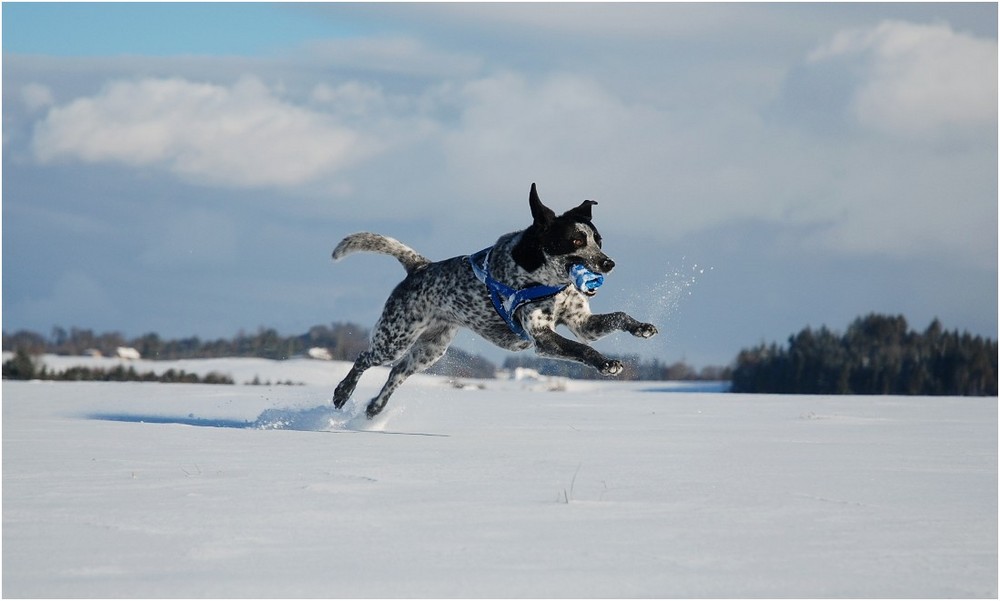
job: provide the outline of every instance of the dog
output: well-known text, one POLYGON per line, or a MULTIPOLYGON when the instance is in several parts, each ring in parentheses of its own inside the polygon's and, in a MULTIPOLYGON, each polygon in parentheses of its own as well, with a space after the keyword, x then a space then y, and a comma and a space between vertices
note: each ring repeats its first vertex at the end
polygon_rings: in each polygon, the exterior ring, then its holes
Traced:
POLYGON ((346 377, 337 385, 331 402, 339 410, 352 395, 363 372, 375 365, 393 365, 385 387, 367 404, 366 415, 370 420, 382 411, 393 393, 409 375, 425 370, 442 357, 461 326, 504 349, 517 352, 533 347, 540 356, 583 363, 610 377, 622 373, 622 362, 607 358, 588 345, 561 336, 554 329, 563 324, 578 338, 591 342, 620 329, 642 339, 657 334, 655 325, 642 323, 623 312, 591 314, 588 300, 616 263, 602 251, 602 237, 592 222, 592 206, 598 204, 590 199, 558 216, 541 202, 533 182, 528 196, 533 223, 528 228, 500 236, 494 245, 477 253, 433 262, 393 238, 367 232, 349 235, 337 245, 331 257, 336 261, 359 250, 395 256, 408 274, 389 296, 372 333, 370 348, 360 353, 346 377), (586 273, 584 285, 572 273, 586 273))

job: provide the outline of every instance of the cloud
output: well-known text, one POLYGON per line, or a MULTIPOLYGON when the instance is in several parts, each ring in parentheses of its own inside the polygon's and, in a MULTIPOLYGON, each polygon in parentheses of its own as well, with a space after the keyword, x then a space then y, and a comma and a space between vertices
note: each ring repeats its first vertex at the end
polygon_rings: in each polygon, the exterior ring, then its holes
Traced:
POLYGON ((336 85, 333 85, 323 82, 316 85, 311 92, 309 98, 313 103, 323 106, 329 106, 341 114, 360 117, 368 115, 376 111, 385 109, 386 100, 382 90, 375 86, 356 81, 350 81, 336 85))
POLYGON ((30 111, 36 111, 44 109, 52 105, 54 102, 53 94, 50 88, 44 85, 36 83, 30 83, 25 85, 21 89, 21 99, 25 106, 30 111))
POLYGON ((374 36, 361 38, 333 39, 309 43, 305 46, 311 59, 328 66, 337 66, 361 71, 424 77, 468 77, 479 71, 483 65, 483 60, 475 55, 463 53, 451 53, 434 49, 417 38, 402 36, 374 36))
POLYGON ((851 99, 850 109, 854 117, 865 126, 892 133, 910 135, 937 134, 949 129, 969 130, 997 124, 997 42, 954 31, 948 24, 926 25, 896 21, 884 21, 874 27, 842 30, 810 54, 809 61, 814 64, 835 61, 861 61, 860 79, 851 99))
MULTIPOLYGON (((182 77, 114 79, 99 93, 69 94, 52 82, 57 98, 78 98, 51 109, 35 130, 33 151, 38 161, 75 160, 158 168, 190 181, 235 187, 295 186, 295 210, 328 219, 357 222, 375 219, 456 223, 491 231, 500 218, 512 228, 522 225, 527 187, 537 180, 544 199, 558 210, 590 197, 600 201, 601 226, 673 239, 723 224, 754 219, 811 229, 813 241, 839 253, 936 253, 942 248, 977 258, 996 236, 981 231, 983 208, 995 211, 995 184, 983 184, 980 139, 942 146, 933 138, 910 141, 903 137, 950 128, 956 118, 975 131, 996 118, 979 109, 956 111, 926 99, 906 111, 877 118, 872 106, 861 102, 873 87, 935 89, 936 82, 920 79, 921 69, 948 70, 936 61, 980 63, 979 50, 995 43, 940 27, 888 21, 862 29, 844 29, 818 47, 813 40, 800 46, 773 70, 801 78, 784 87, 786 104, 766 115, 763 98, 782 94, 780 78, 737 76, 748 68, 718 65, 714 58, 702 77, 728 83, 684 100, 656 93, 676 70, 669 61, 633 86, 621 86, 585 58, 537 69, 498 66, 483 72, 471 53, 443 52, 414 39, 377 37, 309 45, 293 77, 291 61, 261 62, 254 77, 227 84, 217 71, 213 83, 197 83, 209 73, 182 71, 182 77), (802 131, 789 113, 819 106, 818 114, 841 111, 824 132, 802 131), (393 63, 406 49, 415 49, 429 65, 393 63), (895 135, 873 137, 856 123, 895 135), (330 203, 331 190, 350 201, 330 203)), ((157 246, 143 257, 151 262, 169 255, 169 246, 157 246)))
POLYGON ((680 109, 626 96, 585 74, 563 72, 533 78, 517 72, 505 72, 467 82, 457 94, 456 106, 461 107, 459 122, 444 134, 442 144, 450 181, 470 190, 479 189, 481 196, 496 195, 509 210, 511 199, 522 200, 531 181, 537 182, 543 199, 555 208, 572 206, 588 197, 600 201, 601 224, 672 238, 731 219, 752 217, 789 218, 789 202, 798 201, 809 187, 802 178, 782 178, 790 168, 785 159, 791 156, 800 172, 806 170, 800 150, 766 130, 750 109, 724 102, 680 109), (774 181, 783 181, 776 191, 774 181))
POLYGON ((132 166, 149 166, 165 169, 187 180, 231 187, 282 186, 302 184, 335 174, 377 151, 377 142, 339 123, 328 114, 307 109, 284 101, 254 77, 246 77, 231 85, 199 83, 179 78, 146 79, 111 82, 97 95, 78 98, 62 106, 54 107, 35 127, 32 143, 34 158, 44 163, 68 158, 91 163, 121 163, 132 166))
MULTIPOLYGON (((811 24, 795 18, 794 14, 760 5, 746 6, 736 3, 628 3, 495 2, 491 3, 428 3, 420 5, 399 4, 388 12, 374 5, 361 5, 353 8, 355 14, 366 13, 382 22, 392 22, 398 27, 430 29, 439 37, 448 37, 459 31, 469 44, 468 36, 493 38, 516 31, 518 44, 531 43, 530 38, 576 38, 590 44, 595 40, 616 40, 625 44, 638 40, 691 39, 703 40, 722 34, 731 36, 733 29, 773 32, 787 36, 799 33, 811 24)), ((339 6, 331 10, 342 11, 339 6)))
MULTIPOLYGON (((527 173, 534 170, 551 172, 552 168, 574 171, 598 166, 613 154, 610 145, 632 117, 619 100, 589 78, 568 74, 558 74, 532 79, 518 73, 507 72, 467 82, 458 93, 454 103, 462 109, 460 121, 444 140, 445 149, 459 172, 472 171, 477 178, 490 173, 527 173)), ((570 177, 570 172, 549 175, 561 179, 570 177)))

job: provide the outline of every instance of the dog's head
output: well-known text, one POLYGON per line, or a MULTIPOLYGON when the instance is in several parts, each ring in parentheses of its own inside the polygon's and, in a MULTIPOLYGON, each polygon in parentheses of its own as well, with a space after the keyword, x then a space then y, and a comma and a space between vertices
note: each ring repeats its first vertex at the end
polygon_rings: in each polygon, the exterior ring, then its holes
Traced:
MULTIPOLYGON (((589 199, 559 216, 540 201, 534 182, 529 193, 529 203, 534 223, 524 231, 520 240, 513 250, 512 255, 516 263, 525 270, 544 279, 570 280, 569 271, 572 266, 578 264, 597 274, 605 274, 611 271, 615 265, 614 261, 602 252, 602 237, 592 222, 592 206, 598 203, 589 199)), ((597 290, 587 292, 591 297, 597 290)))

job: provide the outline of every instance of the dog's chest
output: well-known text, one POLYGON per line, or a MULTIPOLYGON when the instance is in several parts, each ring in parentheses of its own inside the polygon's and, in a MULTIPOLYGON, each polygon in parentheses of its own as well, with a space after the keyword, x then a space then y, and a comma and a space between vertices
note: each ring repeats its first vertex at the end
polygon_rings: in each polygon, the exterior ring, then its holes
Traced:
POLYGON ((569 288, 555 297, 553 309, 554 317, 558 320, 566 316, 573 315, 589 314, 589 304, 586 298, 573 288, 569 288))

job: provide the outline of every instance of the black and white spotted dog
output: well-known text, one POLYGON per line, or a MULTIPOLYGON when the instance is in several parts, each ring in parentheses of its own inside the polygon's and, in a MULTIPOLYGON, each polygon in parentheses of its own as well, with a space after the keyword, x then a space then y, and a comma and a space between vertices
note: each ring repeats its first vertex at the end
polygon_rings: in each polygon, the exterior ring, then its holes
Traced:
POLYGON ((501 236, 493 246, 478 253, 432 262, 395 239, 372 233, 354 233, 340 242, 332 253, 334 261, 359 250, 395 256, 407 271, 407 276, 391 293, 371 336, 371 347, 359 355, 350 371, 336 388, 332 402, 338 410, 350 398, 364 370, 377 365, 393 365, 388 381, 366 408, 369 419, 381 412, 393 392, 408 376, 426 369, 442 357, 460 327, 466 327, 500 347, 516 352, 534 347, 538 355, 583 363, 607 375, 617 375, 624 369, 621 361, 608 359, 588 345, 565 338, 555 332, 556 325, 564 325, 580 339, 594 341, 618 329, 645 339, 658 333, 653 324, 641 323, 623 312, 591 314, 588 299, 597 289, 578 285, 570 271, 581 266, 598 277, 611 271, 615 264, 602 250, 602 238, 593 224, 591 207, 598 203, 588 200, 559 216, 541 202, 532 183, 529 200, 533 223, 526 229, 501 236))

